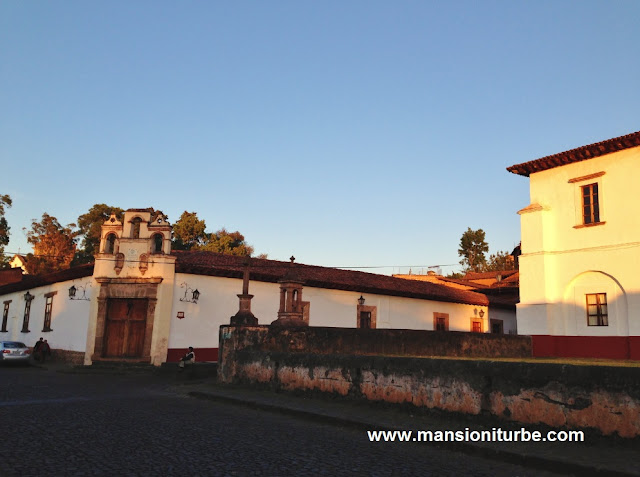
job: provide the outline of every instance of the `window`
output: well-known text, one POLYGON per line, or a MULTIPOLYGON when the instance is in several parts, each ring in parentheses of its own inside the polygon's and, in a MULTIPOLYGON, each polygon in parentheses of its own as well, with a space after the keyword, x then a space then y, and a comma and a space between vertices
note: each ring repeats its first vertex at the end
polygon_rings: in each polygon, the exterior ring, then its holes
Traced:
POLYGON ((357 318, 356 327, 366 329, 375 329, 377 326, 377 307, 375 306, 357 305, 357 318))
POLYGON ((163 251, 163 235, 161 234, 155 234, 153 237, 153 249, 152 253, 157 254, 161 254, 163 251))
POLYGON ((107 236, 106 240, 105 253, 110 254, 111 254, 115 253, 115 249, 116 235, 112 233, 107 236))
POLYGON ((582 193, 582 205, 583 223, 584 225, 599 223, 600 221, 599 200, 598 187, 598 183, 595 183, 587 185, 581 187, 582 193))
POLYGON ((360 326, 358 327, 362 328, 371 329, 371 312, 362 311, 361 313, 360 311, 360 326))
POLYGON ((23 324, 21 332, 26 333, 24 332, 29 332, 29 327, 30 311, 31 303, 33 299, 33 296, 32 296, 28 298, 25 298, 25 307, 24 311, 23 324))
POLYGON ((53 296, 58 292, 52 292, 45 295, 46 301, 45 306, 44 323, 42 332, 52 331, 51 326, 52 308, 52 304, 53 296))
POLYGON ((433 329, 437 331, 449 331, 449 315, 444 313, 440 313, 434 312, 434 320, 433 329))
POLYGON ((471 331, 474 332, 482 333, 483 332, 483 328, 482 319, 472 318, 471 321, 471 331))
POLYGON ((495 319, 490 319, 490 323, 491 331, 492 334, 504 334, 504 324, 503 320, 495 319))
POLYGON ((142 219, 139 217, 137 217, 132 220, 132 238, 136 239, 140 238, 140 227, 142 219))
POLYGON ((9 300, 4 302, 3 316, 2 319, 2 327, 0 330, 0 332, 7 332, 7 326, 9 310, 11 300, 9 300))
POLYGON ((587 322, 588 326, 608 326, 608 314, 606 293, 597 293, 593 294, 586 294, 587 314, 587 322))

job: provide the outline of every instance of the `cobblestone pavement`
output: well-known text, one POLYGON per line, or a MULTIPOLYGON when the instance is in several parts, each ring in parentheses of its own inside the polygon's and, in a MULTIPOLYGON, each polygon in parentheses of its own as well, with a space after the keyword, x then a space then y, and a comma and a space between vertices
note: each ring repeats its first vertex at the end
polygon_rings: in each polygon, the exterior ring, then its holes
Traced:
POLYGON ((0 421, 4 434, 0 448, 0 476, 44 475, 67 476, 166 476, 179 475, 202 476, 280 476, 356 475, 389 476, 469 475, 542 476, 551 474, 418 444, 398 443, 370 443, 365 432, 232 405, 190 398, 176 386, 169 386, 165 377, 150 375, 114 375, 66 374, 35 368, 0 368, 0 421))

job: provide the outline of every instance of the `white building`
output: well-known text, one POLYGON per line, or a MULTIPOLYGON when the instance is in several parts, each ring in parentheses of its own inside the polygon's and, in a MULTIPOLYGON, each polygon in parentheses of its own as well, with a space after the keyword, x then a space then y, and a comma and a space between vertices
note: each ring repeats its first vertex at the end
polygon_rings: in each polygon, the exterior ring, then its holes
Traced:
MULTIPOLYGON (((20 282, 0 286, 0 301, 4 306, 0 336, 33 344, 43 335, 54 349, 63 351, 86 364, 99 360, 136 360, 158 365, 166 361, 176 361, 190 345, 194 347, 199 361, 217 360, 218 332, 221 325, 230 323, 230 318, 238 312, 238 296, 243 290, 243 274, 246 268, 246 258, 199 251, 171 251, 171 226, 161 218, 152 218, 148 209, 131 209, 126 211, 122 223, 113 217, 104 223, 99 252, 95 257, 95 264, 70 269, 45 276, 23 276, 20 282)), ((250 278, 251 310, 261 324, 269 324, 277 318, 285 300, 279 281, 293 272, 304 288, 294 292, 302 319, 311 326, 358 327, 489 332, 491 323, 508 315, 508 306, 489 309, 490 298, 482 294, 431 283, 399 279, 388 276, 263 259, 251 259, 249 268, 250 278)))
POLYGON ((530 204, 518 212, 521 216, 522 254, 520 258, 520 302, 517 308, 518 332, 533 336, 534 356, 577 356, 640 359, 640 215, 634 205, 640 203, 636 191, 640 184, 640 132, 631 134, 509 167, 508 171, 530 178, 530 204))

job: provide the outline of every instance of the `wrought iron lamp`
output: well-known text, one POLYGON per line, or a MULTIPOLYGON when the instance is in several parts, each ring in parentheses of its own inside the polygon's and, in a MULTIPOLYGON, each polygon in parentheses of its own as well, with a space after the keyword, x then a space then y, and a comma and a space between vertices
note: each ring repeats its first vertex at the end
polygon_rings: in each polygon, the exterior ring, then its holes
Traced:
POLYGON ((72 285, 69 289, 69 299, 72 300, 76 300, 91 301, 89 300, 91 299, 86 296, 86 288, 92 286, 90 285, 92 284, 88 283, 84 285, 86 286, 78 285, 79 286, 72 285), (77 297, 77 292, 79 291, 83 292, 81 296, 77 297))
POLYGON ((179 301, 197 304, 200 294, 200 293, 196 288, 195 290, 188 286, 189 285, 185 282, 181 283, 181 288, 185 288, 185 292, 183 297, 179 299, 181 300, 179 301), (191 296, 189 298, 188 293, 191 292, 191 296))
POLYGON ((361 295, 359 299, 357 300, 359 305, 362 306, 363 306, 365 302, 365 298, 361 295))
POLYGON ((33 294, 32 296, 28 290, 24 295, 24 300, 28 302, 32 300, 34 298, 33 294))

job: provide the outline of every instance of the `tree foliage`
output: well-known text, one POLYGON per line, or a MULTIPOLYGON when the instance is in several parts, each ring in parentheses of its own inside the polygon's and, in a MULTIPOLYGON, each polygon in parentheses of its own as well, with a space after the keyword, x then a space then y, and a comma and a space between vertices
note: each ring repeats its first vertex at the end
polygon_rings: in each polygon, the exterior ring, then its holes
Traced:
POLYGON ((66 226, 62 226, 55 217, 51 216, 45 212, 42 217, 41 221, 32 220, 31 229, 26 232, 27 240, 33 247, 34 253, 27 256, 27 272, 31 274, 47 273, 63 269, 68 268, 73 260, 76 249, 76 244, 75 242, 78 232, 74 230, 76 224, 69 224, 66 226))
POLYGON ((78 217, 77 226, 78 224, 78 234, 82 237, 81 248, 76 254, 74 260, 74 264, 87 263, 92 262, 94 254, 98 252, 101 234, 101 228, 105 221, 108 220, 111 214, 115 214, 119 221, 123 219, 124 210, 118 207, 109 206, 105 204, 95 204, 90 208, 88 212, 78 217))
POLYGON ((460 241, 458 253, 462 259, 460 262, 466 272, 478 272, 483 271, 487 263, 485 254, 489 251, 489 247, 485 239, 485 233, 482 229, 474 230, 468 229, 463 234, 460 241))
POLYGON ((209 235, 206 243, 197 249, 230 255, 243 256, 251 256, 254 250, 253 247, 247 244, 243 235, 239 231, 232 232, 228 232, 224 227, 218 231, 209 235))
POLYGON ((179 220, 173 225, 173 248, 179 250, 190 250, 205 245, 208 239, 206 231, 206 225, 204 220, 198 220, 197 213, 184 211, 179 220))
POLYGON ((5 207, 9 209, 12 205, 12 201, 9 195, 0 195, 0 269, 8 266, 9 259, 5 255, 4 248, 9 242, 9 234, 10 228, 7 221, 5 217, 5 207))
POLYGON ((505 251, 499 251, 494 254, 490 255, 489 259, 484 271, 492 271, 515 270, 515 261, 513 255, 512 255, 505 251))

